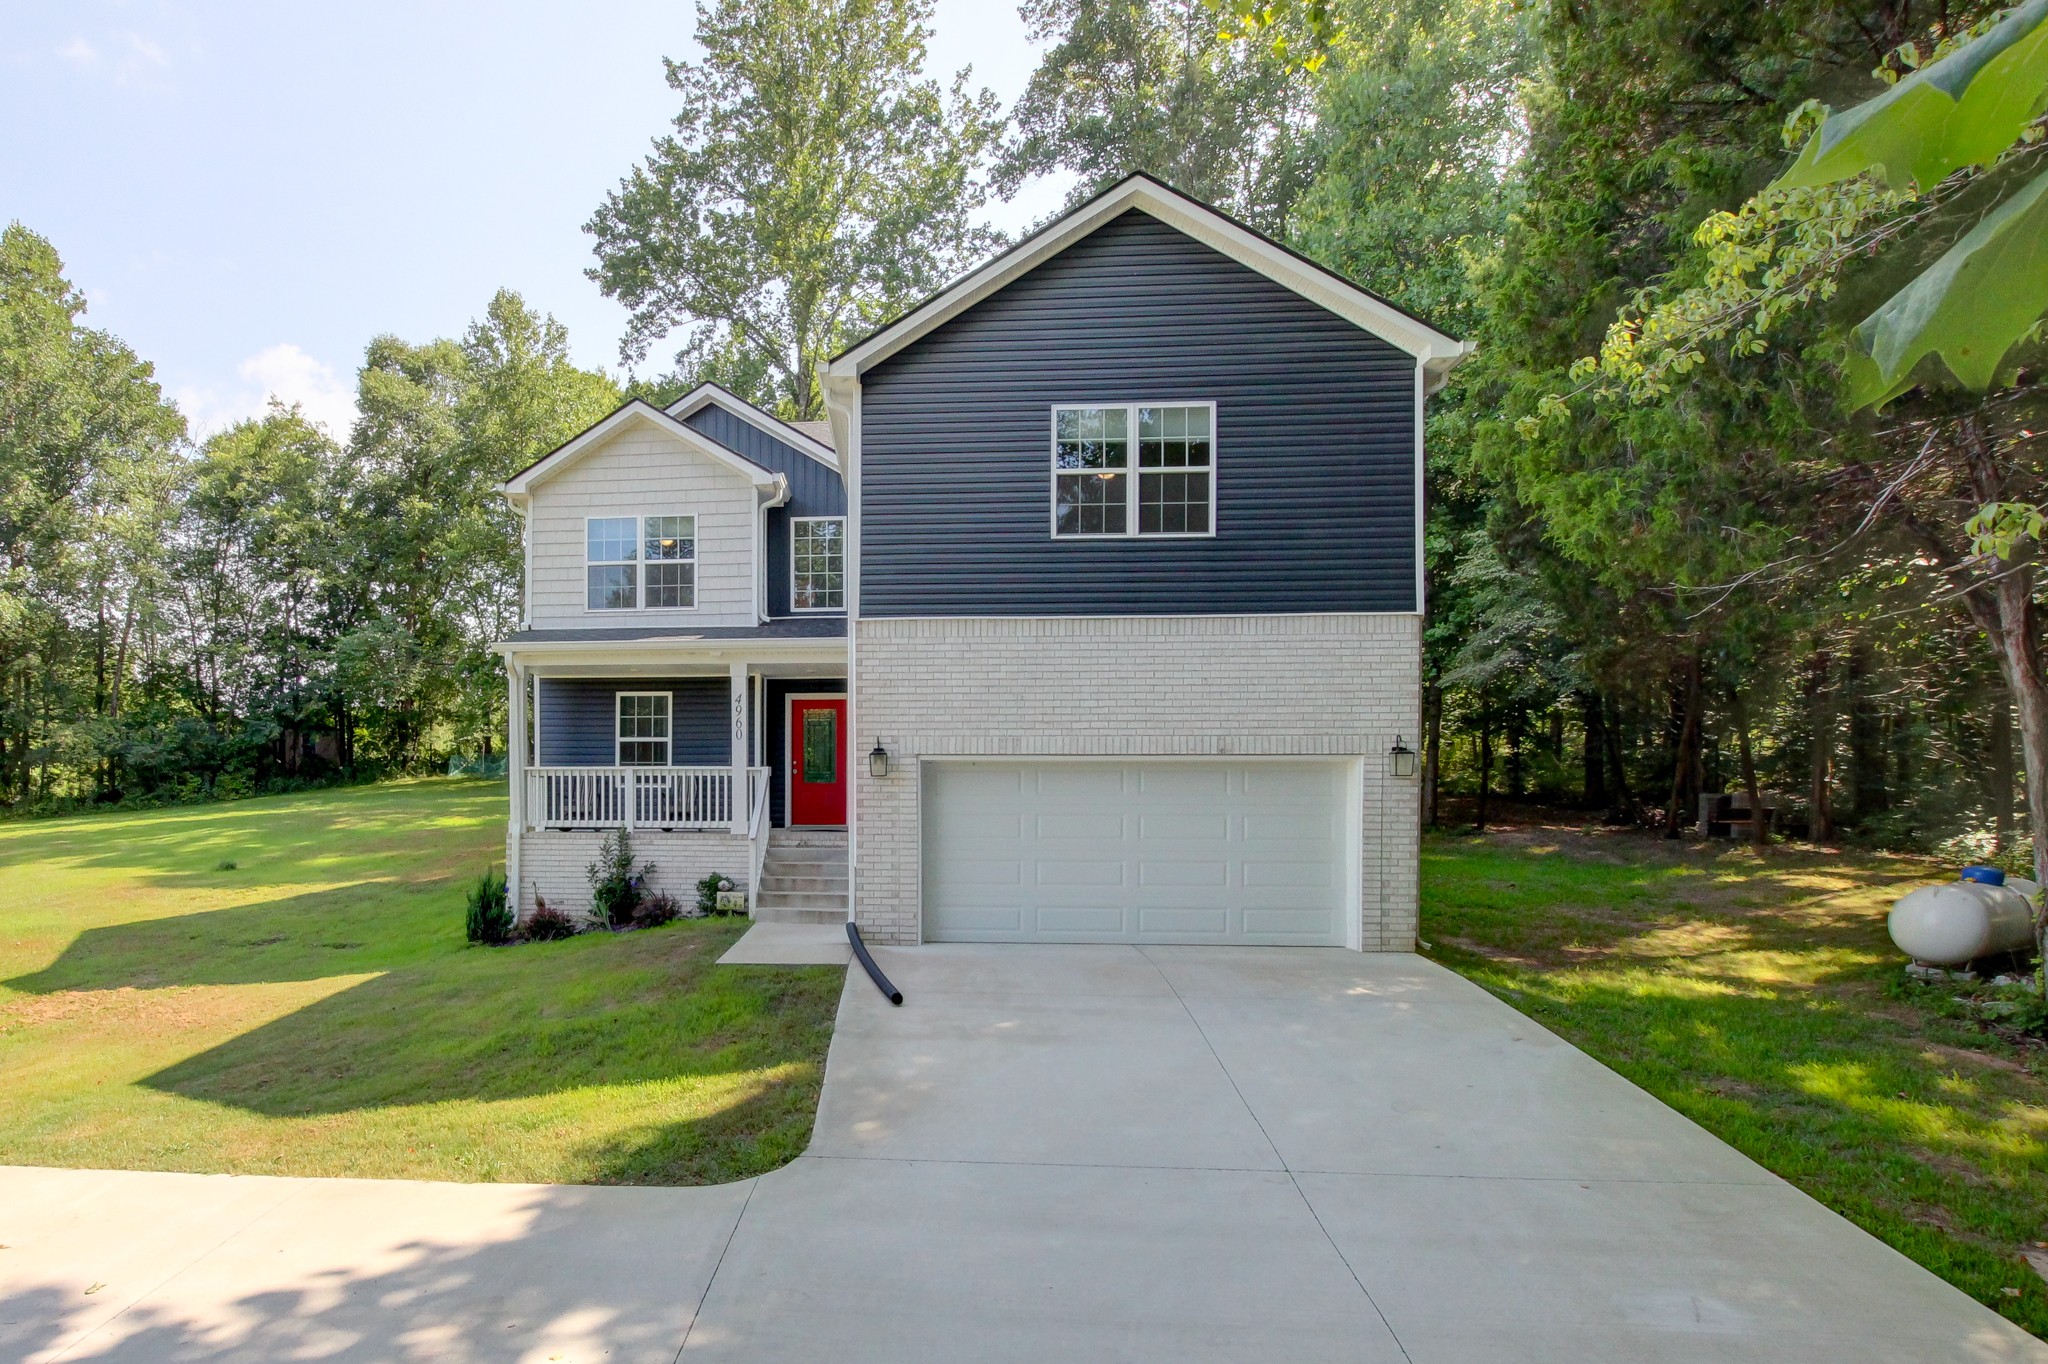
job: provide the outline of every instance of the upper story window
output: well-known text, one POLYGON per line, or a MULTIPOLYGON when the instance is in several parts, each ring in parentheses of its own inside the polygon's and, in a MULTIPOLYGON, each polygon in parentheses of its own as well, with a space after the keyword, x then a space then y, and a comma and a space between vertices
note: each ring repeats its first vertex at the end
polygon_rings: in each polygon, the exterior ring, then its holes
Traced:
POLYGON ((1209 535, 1214 532, 1214 403, 1054 407, 1053 412, 1053 532, 1056 537, 1209 535))
POLYGON ((844 610, 844 518, 793 518, 791 522, 792 540, 792 606, 795 611, 844 610))
POLYGON ((587 610, 655 609, 687 609, 695 606, 695 518, 691 516, 589 518, 586 523, 587 610))

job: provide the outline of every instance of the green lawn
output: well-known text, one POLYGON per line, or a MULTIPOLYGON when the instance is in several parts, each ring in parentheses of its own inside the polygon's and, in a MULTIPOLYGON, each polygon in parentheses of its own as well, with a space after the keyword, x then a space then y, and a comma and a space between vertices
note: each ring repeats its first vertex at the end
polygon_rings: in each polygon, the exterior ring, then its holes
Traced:
POLYGON ((1952 992, 1900 984, 1902 959, 1886 938, 1884 915, 1902 887, 1953 874, 1922 859, 1792 848, 1700 847, 1642 836, 1559 828, 1429 838, 1424 847, 1422 932, 1432 955, 1553 1029, 1816 1198, 2034 1333, 2048 1335, 2048 1289, 2020 1255, 2048 1237, 2048 1052, 1999 1040, 1943 1008, 1952 992))
POLYGON ((713 967, 745 922, 704 920, 635 933, 487 950, 463 942, 463 886, 503 855, 503 783, 435 779, 147 812, 0 826, 0 1163, 310 1175, 607 1183, 705 1183, 747 1176, 785 1163, 808 1144, 842 970, 713 967))

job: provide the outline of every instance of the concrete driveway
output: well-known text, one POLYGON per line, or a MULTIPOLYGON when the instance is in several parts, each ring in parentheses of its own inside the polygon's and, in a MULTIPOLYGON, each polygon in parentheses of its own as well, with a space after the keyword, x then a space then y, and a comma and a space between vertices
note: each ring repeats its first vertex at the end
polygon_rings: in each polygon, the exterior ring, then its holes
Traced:
POLYGON ((856 969, 849 975, 812 1150, 789 1168, 739 1186, 663 1190, 441 1185, 0 1169, 0 1359, 183 1359, 917 1361, 1572 1361, 2027 1361, 2048 1364, 2046 1347, 1830 1213, 1475 987, 1420 959, 1315 950, 1076 947, 931 947, 877 953, 908 998, 892 1010, 856 969))

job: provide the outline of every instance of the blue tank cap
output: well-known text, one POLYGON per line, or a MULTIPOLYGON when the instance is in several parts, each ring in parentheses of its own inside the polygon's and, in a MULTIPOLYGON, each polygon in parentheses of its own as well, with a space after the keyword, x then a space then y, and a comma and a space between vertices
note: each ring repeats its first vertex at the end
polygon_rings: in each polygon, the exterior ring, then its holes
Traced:
POLYGON ((1997 868, 1985 866, 1972 866, 1964 869, 1960 874, 1961 879, 1993 886, 2002 886, 2006 879, 2005 873, 1997 868))

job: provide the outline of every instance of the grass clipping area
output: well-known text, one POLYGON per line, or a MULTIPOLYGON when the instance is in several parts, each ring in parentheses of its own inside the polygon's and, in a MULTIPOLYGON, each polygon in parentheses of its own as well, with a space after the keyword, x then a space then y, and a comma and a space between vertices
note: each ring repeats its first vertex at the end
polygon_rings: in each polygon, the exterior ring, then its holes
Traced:
POLYGON ((1903 983, 1904 959, 1888 940, 1884 916, 1903 890, 1954 874, 1924 859, 1790 847, 1702 846, 1627 833, 1544 827, 1477 836, 1437 835, 1424 842, 1422 935, 1432 956, 1492 991, 1835 1210, 2035 1334, 2048 1336, 2048 1289, 2026 1256, 2048 1260, 2048 1051, 1981 1030, 1949 1006, 1948 991, 1903 983))
POLYGON ((295 1175, 552 1182, 698 1184, 743 1178, 784 1164, 808 1144, 843 970, 713 966, 747 924, 724 918, 497 949, 464 942, 463 888, 502 856, 506 810, 503 783, 424 780, 196 807, 0 826, 0 1163, 295 1175))

